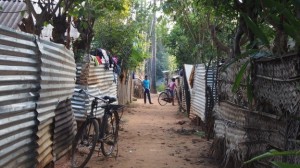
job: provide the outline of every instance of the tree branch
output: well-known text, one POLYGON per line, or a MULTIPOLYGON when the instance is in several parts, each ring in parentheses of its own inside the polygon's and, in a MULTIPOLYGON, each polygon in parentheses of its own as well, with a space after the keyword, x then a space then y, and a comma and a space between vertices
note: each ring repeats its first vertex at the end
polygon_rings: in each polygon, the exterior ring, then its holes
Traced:
POLYGON ((36 19, 37 15, 36 11, 35 11, 33 6, 30 0, 25 0, 25 2, 27 6, 29 15, 31 15, 32 14, 36 19))
POLYGON ((222 51, 223 51, 229 55, 230 53, 230 48, 226 46, 217 38, 216 33, 215 27, 217 26, 212 25, 208 26, 210 27, 211 35, 213 42, 216 47, 222 51))

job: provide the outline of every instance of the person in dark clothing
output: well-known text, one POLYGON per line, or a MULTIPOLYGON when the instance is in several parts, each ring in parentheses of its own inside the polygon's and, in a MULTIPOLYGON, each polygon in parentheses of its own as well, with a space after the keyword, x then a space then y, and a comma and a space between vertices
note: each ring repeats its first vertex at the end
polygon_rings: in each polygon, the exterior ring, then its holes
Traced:
POLYGON ((144 102, 146 105, 146 94, 148 97, 149 103, 152 104, 154 103, 151 102, 150 91, 150 82, 146 74, 145 77, 145 78, 142 83, 144 90, 144 102))

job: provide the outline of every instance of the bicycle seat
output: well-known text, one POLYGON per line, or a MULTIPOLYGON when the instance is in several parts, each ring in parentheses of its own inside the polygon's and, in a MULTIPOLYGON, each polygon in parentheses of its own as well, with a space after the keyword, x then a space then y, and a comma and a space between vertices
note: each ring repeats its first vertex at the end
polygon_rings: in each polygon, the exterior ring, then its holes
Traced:
POLYGON ((116 101, 117 99, 115 97, 105 96, 103 98, 104 100, 108 100, 109 103, 112 103, 116 101))

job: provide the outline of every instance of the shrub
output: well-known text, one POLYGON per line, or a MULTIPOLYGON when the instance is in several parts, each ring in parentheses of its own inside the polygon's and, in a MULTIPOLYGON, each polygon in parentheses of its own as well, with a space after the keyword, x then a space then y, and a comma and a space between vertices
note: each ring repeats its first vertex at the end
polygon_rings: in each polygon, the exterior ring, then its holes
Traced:
POLYGON ((166 85, 162 84, 158 86, 157 89, 158 92, 161 92, 165 90, 165 86, 166 85))

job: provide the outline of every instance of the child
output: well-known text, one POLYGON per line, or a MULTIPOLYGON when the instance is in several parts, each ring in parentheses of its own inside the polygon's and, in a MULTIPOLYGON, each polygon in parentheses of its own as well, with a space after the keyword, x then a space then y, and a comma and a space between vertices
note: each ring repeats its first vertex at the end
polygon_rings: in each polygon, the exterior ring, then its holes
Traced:
POLYGON ((169 87, 172 100, 172 105, 174 105, 174 93, 175 87, 177 87, 175 82, 175 78, 172 78, 172 80, 169 84, 168 87, 169 87))

